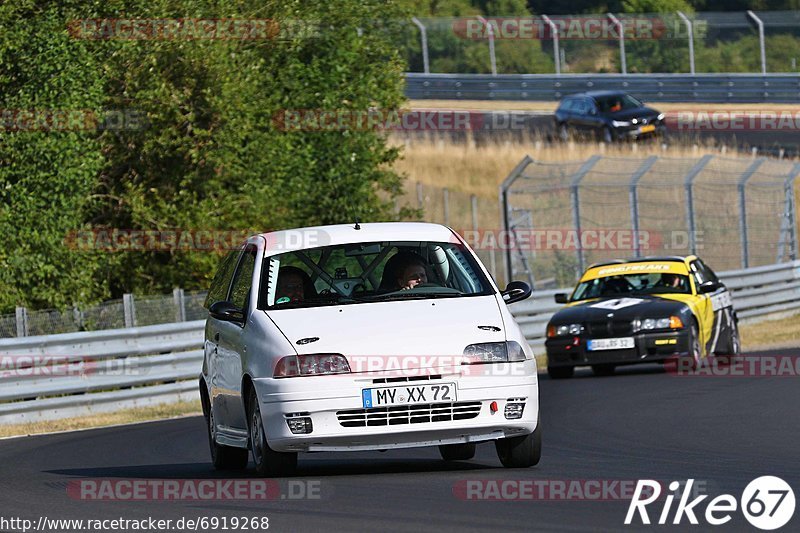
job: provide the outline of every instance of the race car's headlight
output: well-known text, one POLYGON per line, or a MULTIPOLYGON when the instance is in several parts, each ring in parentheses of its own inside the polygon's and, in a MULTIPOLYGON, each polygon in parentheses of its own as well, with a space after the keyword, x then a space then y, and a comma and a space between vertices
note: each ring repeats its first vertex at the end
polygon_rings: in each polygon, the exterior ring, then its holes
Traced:
POLYGON ((583 327, 579 324, 567 324, 565 325, 548 325, 547 336, 550 337, 562 336, 571 335, 579 335, 583 327))
POLYGON ((629 121, 617 121, 613 120, 612 123, 613 127, 626 127, 631 126, 631 122, 629 121))
POLYGON ((308 354, 310 355, 287 356, 279 360, 274 371, 273 377, 278 378, 300 376, 307 376, 348 373, 351 371, 347 360, 343 355, 337 354, 308 354))
POLYGON ((643 330, 666 329, 678 329, 683 327, 682 321, 676 316, 669 316, 671 317, 657 318, 649 318, 640 321, 636 319, 633 323, 634 331, 643 330))
POLYGON ((665 113, 661 113, 657 116, 657 120, 659 121, 663 121, 665 117, 665 113))
POLYGON ((527 358, 520 344, 514 341, 509 341, 505 342, 487 343, 471 344, 464 348, 462 364, 477 364, 492 363, 515 362, 523 361, 527 358))

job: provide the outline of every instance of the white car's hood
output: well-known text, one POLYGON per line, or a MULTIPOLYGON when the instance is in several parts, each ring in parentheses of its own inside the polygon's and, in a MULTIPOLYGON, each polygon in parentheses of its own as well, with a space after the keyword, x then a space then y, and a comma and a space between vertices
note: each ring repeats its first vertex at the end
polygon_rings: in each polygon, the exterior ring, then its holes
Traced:
MULTIPOLYGON (((506 334, 496 298, 492 296, 482 296, 384 302, 280 310, 267 313, 300 354, 321 353, 338 353, 347 357, 388 356, 404 356, 410 367, 417 367, 414 357, 437 356, 445 360, 463 354, 465 346, 475 343, 505 341, 506 334), (320 339, 306 344, 296 344, 301 339, 316 338, 320 339)), ((420 366, 427 366, 423 358, 420 366)))

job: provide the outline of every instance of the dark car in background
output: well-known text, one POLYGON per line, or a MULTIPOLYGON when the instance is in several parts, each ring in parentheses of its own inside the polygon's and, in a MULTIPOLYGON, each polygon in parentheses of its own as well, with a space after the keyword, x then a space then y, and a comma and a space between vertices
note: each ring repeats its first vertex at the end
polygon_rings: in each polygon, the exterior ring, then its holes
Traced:
POLYGON ((561 141, 567 141, 573 136, 598 138, 607 143, 624 140, 632 140, 652 136, 663 136, 665 129, 664 114, 647 106, 635 97, 620 91, 594 91, 570 95, 562 99, 555 113, 555 125, 558 137, 561 141))

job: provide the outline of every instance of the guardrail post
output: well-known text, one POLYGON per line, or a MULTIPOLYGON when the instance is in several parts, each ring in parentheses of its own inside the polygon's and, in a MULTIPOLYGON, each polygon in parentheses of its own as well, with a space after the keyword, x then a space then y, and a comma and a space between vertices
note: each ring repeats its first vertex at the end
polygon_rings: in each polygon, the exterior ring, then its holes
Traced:
POLYGON ((554 57, 555 71, 556 75, 561 75, 561 60, 560 56, 559 35, 558 29, 554 22, 546 15, 542 14, 541 16, 543 21, 548 24, 550 28, 553 35, 554 57))
POLYGON ((123 303, 124 323, 126 328, 136 327, 136 319, 134 298, 132 294, 123 294, 123 303))
POLYGON ((789 259, 794 262, 798 257, 797 216, 795 198, 795 182, 800 172, 800 162, 794 166, 792 171, 785 181, 785 188, 787 211, 786 215, 787 221, 789 240, 789 259))
POLYGON ((412 22, 418 27, 420 31, 424 73, 427 74, 429 73, 429 59, 427 37, 426 27, 416 18, 418 17, 412 17, 412 22))
POLYGON ((638 197, 638 184, 641 179, 652 167, 659 158, 656 156, 650 156, 644 162, 634 173, 631 178, 629 192, 631 211, 631 221, 633 233, 634 257, 641 257, 640 240, 639 220, 638 197))
POLYGON ((765 47, 765 43, 764 26, 763 22, 752 10, 748 10, 747 14, 750 18, 754 20, 758 27, 760 48, 760 58, 761 62, 762 74, 767 74, 765 47))
POLYGON ((695 61, 694 46, 693 29, 693 25, 690 19, 681 11, 677 11, 677 14, 685 24, 687 28, 688 34, 689 53, 690 67, 690 72, 693 76, 695 73, 695 61))
POLYGON ((27 337, 29 334, 28 313, 26 307, 16 307, 15 311, 16 333, 16 337, 27 337))
POLYGON ((186 321, 185 297, 183 288, 173 288, 173 300, 175 307, 175 322, 182 322, 186 321))
POLYGON ((477 19, 483 23, 487 30, 487 34, 489 43, 489 50, 491 67, 492 75, 497 77, 497 69, 495 52, 494 33, 493 28, 484 17, 478 15, 477 19))
POLYGON ((625 50, 624 33, 624 29, 621 22, 618 18, 611 13, 607 13, 607 15, 612 22, 617 28, 619 33, 619 45, 620 49, 621 71, 623 75, 627 75, 626 54, 625 50))
POLYGON ((687 174, 684 181, 687 204, 687 225, 689 234, 690 250, 692 254, 696 254, 696 232, 695 217, 693 199, 693 181, 710 161, 714 155, 705 155, 700 160, 687 174))
POLYGON ((742 254, 742 268, 748 268, 749 264, 749 250, 747 217, 746 204, 746 183, 763 163, 766 160, 763 158, 759 158, 752 163, 740 177, 738 181, 739 205, 740 230, 742 254))
POLYGON ((576 244, 576 253, 578 264, 578 271, 576 276, 580 276, 584 270, 585 262, 584 254, 581 243, 582 231, 580 217, 580 205, 579 190, 580 182, 603 156, 595 155, 585 162, 584 164, 573 177, 571 181, 571 199, 572 207, 573 225, 577 235, 576 244))

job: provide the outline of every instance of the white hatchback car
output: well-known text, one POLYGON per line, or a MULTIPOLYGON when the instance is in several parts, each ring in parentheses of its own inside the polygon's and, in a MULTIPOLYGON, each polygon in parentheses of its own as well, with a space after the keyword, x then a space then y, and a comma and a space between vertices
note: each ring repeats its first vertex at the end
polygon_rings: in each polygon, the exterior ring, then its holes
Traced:
POLYGON ((513 282, 501 293, 464 239, 445 226, 423 223, 366 223, 287 230, 253 236, 224 260, 210 287, 200 390, 214 466, 218 468, 246 468, 250 448, 258 472, 268 476, 289 473, 297 466, 297 452, 381 450, 436 445, 446 461, 472 459, 477 442, 494 441, 503 466, 528 467, 539 463, 541 448, 537 370, 534 355, 506 305, 531 295, 526 283, 513 282))

